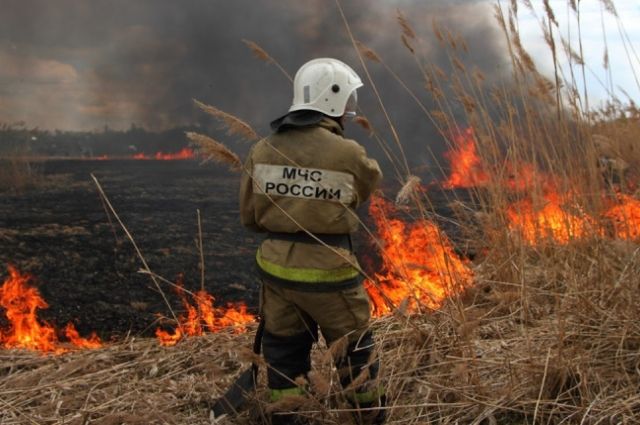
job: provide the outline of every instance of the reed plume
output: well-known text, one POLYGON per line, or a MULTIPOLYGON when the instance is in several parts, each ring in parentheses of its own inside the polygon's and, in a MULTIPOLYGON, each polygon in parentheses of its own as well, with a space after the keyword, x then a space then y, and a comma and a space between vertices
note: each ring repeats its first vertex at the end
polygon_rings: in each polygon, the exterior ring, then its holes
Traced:
POLYGON ((375 51, 368 47, 366 45, 359 41, 356 42, 356 43, 361 55, 366 58, 374 62, 381 63, 382 61, 375 51))
POLYGON ((414 175, 410 175, 407 179, 405 183, 398 193, 396 197, 395 204, 400 205, 407 204, 411 196, 414 192, 416 190, 420 187, 421 179, 414 175))
POLYGON ((248 141, 256 141, 260 139, 260 136, 255 132, 251 126, 239 118, 229 113, 223 111, 213 106, 201 102, 193 98, 194 103, 203 111, 210 115, 222 123, 227 130, 227 135, 237 136, 248 141))
POLYGON ((227 164, 232 171, 240 171, 242 168, 242 162, 238 156, 221 143, 208 136, 194 132, 187 132, 185 133, 192 145, 196 147, 197 154, 203 158, 203 162, 213 161, 219 163, 227 164))

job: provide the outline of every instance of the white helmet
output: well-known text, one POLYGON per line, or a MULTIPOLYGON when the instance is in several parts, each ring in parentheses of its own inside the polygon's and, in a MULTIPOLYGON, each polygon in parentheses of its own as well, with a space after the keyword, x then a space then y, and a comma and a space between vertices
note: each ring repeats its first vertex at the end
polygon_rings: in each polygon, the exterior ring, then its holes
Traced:
POLYGON ((301 110, 314 110, 333 117, 339 117, 343 115, 355 115, 355 110, 357 103, 356 89, 363 86, 361 79, 351 67, 338 60, 330 58, 318 58, 305 63, 297 72, 294 79, 294 97, 289 112, 301 110))

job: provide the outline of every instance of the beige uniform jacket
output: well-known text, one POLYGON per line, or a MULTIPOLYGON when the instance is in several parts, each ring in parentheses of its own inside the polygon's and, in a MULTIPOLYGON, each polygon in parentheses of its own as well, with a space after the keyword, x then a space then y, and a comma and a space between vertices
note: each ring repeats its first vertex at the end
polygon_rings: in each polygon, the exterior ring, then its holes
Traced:
MULTIPOLYGON (((291 129, 276 133, 256 143, 246 160, 240 188, 240 212, 242 224, 258 231, 291 234, 305 230, 314 234, 348 234, 356 230, 359 222, 354 209, 366 200, 375 188, 382 176, 379 166, 375 160, 368 158, 363 147, 354 141, 344 137, 340 125, 331 119, 326 118, 316 125, 291 129)), ((261 269, 271 275, 287 280, 312 283, 341 281, 357 276, 357 261, 350 249, 343 247, 328 248, 322 244, 301 242, 268 237, 260 246, 256 258, 261 269)))

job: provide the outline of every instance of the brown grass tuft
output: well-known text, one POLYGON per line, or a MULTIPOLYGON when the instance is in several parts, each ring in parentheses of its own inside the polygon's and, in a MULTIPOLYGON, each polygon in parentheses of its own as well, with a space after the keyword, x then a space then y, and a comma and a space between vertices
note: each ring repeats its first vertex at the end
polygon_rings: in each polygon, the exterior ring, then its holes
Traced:
POLYGON ((405 47, 412 53, 410 54, 415 54, 415 50, 404 33, 403 35, 402 33, 401 38, 402 42, 405 47))
POLYGON ((432 30, 438 41, 442 44, 444 44, 445 40, 444 36, 441 29, 439 25, 435 19, 433 19, 432 22, 432 30))
POLYGON ((357 40, 357 46, 359 51, 362 56, 374 62, 380 63, 382 62, 379 56, 370 48, 365 45, 361 42, 357 40))
POLYGON ((314 370, 309 373, 309 382, 311 386, 313 393, 319 396, 328 396, 331 392, 332 389, 331 382, 325 378, 323 374, 319 372, 314 370))
POLYGON ((222 122, 227 129, 227 134, 241 137, 243 139, 249 141, 256 141, 260 139, 259 135, 255 132, 251 126, 239 118, 233 115, 223 111, 213 106, 205 104, 193 98, 194 103, 202 110, 216 119, 222 122))
POLYGON ((416 39, 416 34, 412 27, 408 21, 408 20, 400 10, 398 8, 397 13, 397 18, 398 22, 400 25, 403 32, 403 35, 408 38, 414 40, 416 39))
POLYGON ((213 161, 219 163, 227 164, 232 171, 241 171, 243 164, 239 157, 224 145, 208 136, 194 132, 186 132, 185 134, 196 148, 198 155, 203 158, 204 162, 213 161))
POLYGON ((42 186, 45 180, 41 172, 38 171, 25 156, 15 155, 5 157, 0 157, 0 192, 6 192, 21 193, 26 190, 42 186))
POLYGON ((257 58, 266 62, 273 62, 273 58, 262 48, 256 43, 250 40, 242 39, 243 43, 248 46, 248 47, 257 58))
POLYGON ((353 120, 355 123, 359 125, 364 129, 368 131, 370 135, 373 133, 373 129, 369 121, 366 117, 360 116, 356 116, 353 120))
POLYGON ((606 10, 611 14, 616 17, 618 17, 618 15, 614 2, 611 0, 601 0, 601 2, 606 10))
POLYGON ((551 22, 553 22, 556 27, 559 25, 557 21, 554 13, 553 10, 550 5, 549 0, 543 0, 544 8, 545 8, 545 12, 548 18, 551 22))
POLYGON ((421 179, 416 176, 412 175, 407 178, 405 183, 400 190, 397 195, 395 201, 396 205, 404 205, 408 203, 411 198, 420 187, 421 179))

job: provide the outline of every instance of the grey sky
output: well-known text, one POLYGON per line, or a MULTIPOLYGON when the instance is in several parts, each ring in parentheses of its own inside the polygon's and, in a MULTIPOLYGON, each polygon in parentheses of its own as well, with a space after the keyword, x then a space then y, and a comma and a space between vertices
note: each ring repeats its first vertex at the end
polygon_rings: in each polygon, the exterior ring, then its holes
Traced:
MULTIPOLYGON (((97 129, 107 125, 113 128, 127 128, 132 122, 154 130, 193 122, 198 113, 190 102, 195 97, 230 111, 259 127, 285 110, 291 100, 290 85, 277 69, 255 59, 240 40, 249 38, 264 47, 291 73, 303 62, 315 56, 332 56, 340 58, 359 68, 334 2, 329 0, 186 0, 0 0, 0 122, 26 121, 27 125, 50 129, 97 129)), ((476 60, 490 71, 503 64, 491 9, 481 2, 343 0, 344 7, 358 39, 373 47, 418 90, 423 86, 418 69, 399 40, 400 30, 396 20, 396 8, 400 7, 425 39, 424 52, 435 61, 443 60, 431 33, 431 21, 435 18, 452 24, 470 40, 476 60)), ((374 74, 393 109, 406 111, 398 120, 413 116, 408 99, 383 71, 374 69, 374 74)))

